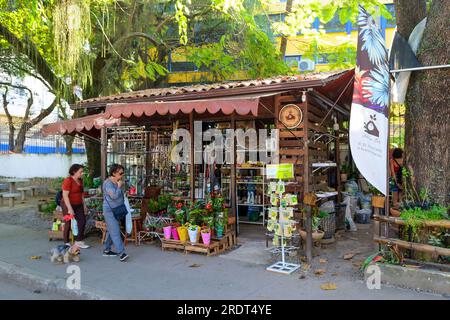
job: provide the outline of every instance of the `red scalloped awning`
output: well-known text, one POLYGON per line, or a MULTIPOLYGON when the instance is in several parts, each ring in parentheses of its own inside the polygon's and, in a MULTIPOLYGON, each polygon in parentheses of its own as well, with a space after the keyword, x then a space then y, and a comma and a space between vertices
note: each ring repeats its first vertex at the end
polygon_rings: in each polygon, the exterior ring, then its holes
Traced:
POLYGON ((61 121, 49 124, 43 126, 42 131, 44 136, 55 134, 69 134, 75 132, 89 131, 94 128, 99 129, 105 127, 120 126, 120 119, 112 118, 106 116, 103 112, 102 114, 91 115, 79 118, 69 120, 61 121))
POLYGON ((147 116, 152 116, 155 114, 164 115, 169 114, 174 115, 181 111, 183 114, 188 114, 194 111, 199 114, 207 112, 211 114, 214 114, 220 111, 225 115, 229 115, 235 112, 240 115, 247 115, 250 113, 256 117, 258 113, 259 97, 254 98, 236 99, 223 99, 187 101, 161 102, 120 103, 114 104, 108 104, 105 111, 105 117, 119 118, 123 117, 128 118, 132 116, 140 117, 144 115, 147 116))

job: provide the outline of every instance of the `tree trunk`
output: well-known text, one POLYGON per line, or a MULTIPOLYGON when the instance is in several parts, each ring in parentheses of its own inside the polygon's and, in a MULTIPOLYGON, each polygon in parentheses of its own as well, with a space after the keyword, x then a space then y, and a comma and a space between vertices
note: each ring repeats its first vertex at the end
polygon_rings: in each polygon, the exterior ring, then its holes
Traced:
POLYGON ((21 125, 18 133, 16 139, 14 150, 15 153, 23 153, 24 149, 24 146, 26 138, 26 134, 30 128, 30 123, 28 122, 26 122, 21 125))
POLYGON ((5 114, 7 118, 8 123, 9 133, 8 147, 9 151, 13 151, 14 149, 14 143, 15 129, 12 116, 9 112, 7 99, 8 89, 9 88, 5 87, 5 91, 2 95, 3 101, 3 108, 5 112, 5 114))
POLYGON ((73 153, 73 144, 75 137, 70 135, 64 135, 63 137, 65 142, 66 148, 66 155, 72 155, 73 153))
MULTIPOLYGON (((448 205, 450 198, 450 173, 449 169, 450 159, 449 143, 450 139, 450 96, 448 92, 450 85, 450 68, 413 72, 411 78, 406 98, 405 135, 406 162, 412 170, 413 180, 417 190, 427 190, 431 200, 444 205, 448 205)), ((434 0, 431 5, 423 38, 418 51, 418 59, 425 66, 447 64, 450 53, 448 44, 450 40, 450 7, 447 0, 434 0)), ((403 25, 403 20, 398 20, 399 27, 403 25)), ((409 22, 404 23, 409 26, 409 22)))
MULTIPOLYGON (((284 35, 281 39, 280 47, 281 57, 283 59, 285 58, 287 46, 287 42, 288 38, 285 36, 284 35)), ((287 0, 286 5, 286 15, 290 13, 291 13, 292 10, 293 0, 287 0)))
POLYGON ((422 20, 426 17, 426 0, 394 0, 396 12, 397 27, 397 31, 406 39, 408 39, 415 26, 422 20))

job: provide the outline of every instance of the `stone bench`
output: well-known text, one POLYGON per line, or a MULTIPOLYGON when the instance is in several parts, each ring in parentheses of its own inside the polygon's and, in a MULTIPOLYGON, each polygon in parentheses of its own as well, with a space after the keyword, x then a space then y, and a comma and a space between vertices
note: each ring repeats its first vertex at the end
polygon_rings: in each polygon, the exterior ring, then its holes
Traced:
POLYGON ((34 197, 38 195, 38 194, 47 195, 48 195, 48 187, 44 185, 41 186, 37 185, 32 185, 34 186, 30 186, 27 188, 31 188, 32 196, 34 197))
POLYGON ((5 199, 9 199, 9 207, 14 207, 14 203, 16 198, 18 198, 22 195, 19 193, 11 193, 7 192, 9 193, 3 193, 2 196, 2 200, 5 199))
POLYGON ((0 206, 3 206, 3 195, 9 193, 7 192, 0 192, 0 206))
POLYGON ((29 191, 31 192, 32 196, 34 195, 34 191, 33 187, 21 187, 16 189, 18 191, 20 191, 21 195, 21 200, 24 201, 25 201, 26 196, 26 192, 29 191))

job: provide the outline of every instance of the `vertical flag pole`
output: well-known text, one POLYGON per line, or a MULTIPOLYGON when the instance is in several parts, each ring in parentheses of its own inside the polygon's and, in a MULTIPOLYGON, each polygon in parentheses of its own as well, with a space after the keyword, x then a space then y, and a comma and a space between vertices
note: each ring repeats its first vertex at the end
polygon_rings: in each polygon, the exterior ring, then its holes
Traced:
MULTIPOLYGON (((391 104, 391 81, 389 78, 388 87, 389 96, 388 103, 388 107, 387 105, 388 113, 387 117, 388 123, 387 138, 386 169, 386 187, 385 216, 389 216, 390 214, 390 194, 389 190, 390 184, 389 185, 390 173, 390 134, 391 126, 390 122, 391 104)), ((384 232, 383 231, 384 235, 387 239, 389 236, 389 226, 388 222, 383 224, 384 232)))

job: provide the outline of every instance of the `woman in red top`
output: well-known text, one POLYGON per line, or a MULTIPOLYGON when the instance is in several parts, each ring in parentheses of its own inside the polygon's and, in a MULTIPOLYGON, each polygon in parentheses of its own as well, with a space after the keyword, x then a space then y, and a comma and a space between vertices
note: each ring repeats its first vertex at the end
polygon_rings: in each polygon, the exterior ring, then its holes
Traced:
MULTIPOLYGON (((62 184, 63 198, 61 202, 64 215, 74 215, 77 222, 78 230, 78 234, 76 237, 76 245, 83 249, 89 248, 89 246, 84 243, 84 231, 86 223, 86 217, 84 212, 83 193, 83 186, 81 178, 83 174, 83 166, 79 164, 74 164, 70 167, 69 172, 70 176, 64 180, 62 184)), ((70 245, 69 240, 70 229, 71 229, 70 221, 66 221, 64 231, 64 242, 70 245)))

